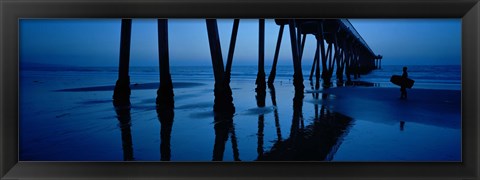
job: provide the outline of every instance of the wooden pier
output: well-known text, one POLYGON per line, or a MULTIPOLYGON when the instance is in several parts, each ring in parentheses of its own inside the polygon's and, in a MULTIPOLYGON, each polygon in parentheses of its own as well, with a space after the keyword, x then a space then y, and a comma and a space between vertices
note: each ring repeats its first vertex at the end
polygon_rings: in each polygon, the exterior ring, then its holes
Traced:
MULTIPOLYGON (((357 78, 362 74, 366 74, 375 69, 380 68, 380 61, 383 57, 379 55, 375 55, 366 42, 347 19, 306 19, 294 20, 276 19, 275 21, 280 27, 272 70, 268 82, 273 83, 274 81, 279 48, 283 31, 285 25, 293 26, 290 30, 290 34, 291 42, 298 42, 292 45, 293 59, 299 59, 294 61, 294 70, 301 62, 306 39, 310 35, 314 36, 317 42, 315 55, 309 77, 309 81, 313 79, 313 74, 317 83, 322 77, 324 86, 329 87, 334 69, 336 69, 336 73, 337 81, 344 82, 343 75, 346 75, 347 81, 351 81, 351 76, 357 78)), ((301 73, 301 69, 296 69, 296 73, 301 73)))
MULTIPOLYGON (((316 38, 315 56, 308 76, 313 89, 318 90, 321 83, 325 89, 331 86, 333 74, 335 72, 337 84, 343 84, 344 81, 351 82, 351 76, 355 79, 376 69, 381 69, 382 55, 375 55, 366 42, 347 19, 275 19, 275 23, 279 26, 279 30, 272 67, 266 82, 265 63, 265 19, 259 19, 258 62, 258 71, 256 81, 255 96, 258 107, 264 107, 265 103, 267 82, 272 97, 272 104, 276 105, 275 90, 274 85, 279 53, 285 26, 288 26, 292 54, 293 80, 295 91, 293 102, 293 114, 291 132, 288 138, 283 141, 278 118, 278 113, 275 109, 275 123, 277 130, 278 141, 272 150, 264 152, 263 143, 264 115, 258 115, 258 160, 269 160, 278 159, 279 154, 289 154, 295 159, 299 155, 294 152, 284 152, 289 149, 306 150, 313 150, 308 147, 303 147, 298 141, 309 141, 313 138, 318 140, 326 146, 312 151, 321 152, 314 159, 321 160, 331 160, 332 156, 349 125, 351 119, 338 114, 332 114, 323 107, 318 112, 318 106, 315 106, 315 123, 305 127, 302 115, 302 110, 304 94, 304 76, 302 72, 302 59, 307 37, 312 36, 316 38), (321 133, 307 138, 301 133, 306 129, 321 133), (339 120, 337 122, 324 122, 327 115, 339 120)), ((233 121, 235 110, 230 82, 237 35, 240 19, 234 19, 226 65, 224 65, 216 19, 206 19, 206 26, 214 75, 214 96, 215 144, 212 160, 217 161, 223 160, 223 154, 228 136, 231 135, 234 160, 240 161, 233 121)), ((158 19, 158 39, 160 82, 157 93, 156 101, 158 117, 161 124, 161 160, 170 160, 170 138, 174 116, 174 94, 170 72, 168 38, 168 19, 158 19)), ((122 19, 118 78, 113 95, 113 103, 117 110, 118 119, 122 125, 122 138, 124 153, 124 160, 134 160, 133 155, 130 128, 129 124, 130 118, 130 89, 129 66, 132 19, 122 19)), ((318 94, 313 94, 314 98, 318 99, 318 94)))
MULTIPOLYGON (((272 85, 275 80, 278 58, 284 30, 288 25, 292 56, 292 62, 294 71, 293 80, 296 92, 303 94, 304 87, 303 83, 302 64, 303 52, 305 48, 305 43, 308 36, 314 36, 317 42, 315 54, 308 80, 313 81, 314 74, 316 85, 322 79, 324 87, 330 87, 334 71, 335 70, 337 83, 350 82, 352 75, 354 79, 381 67, 382 55, 376 55, 350 22, 346 19, 275 19, 275 23, 280 26, 273 61, 272 68, 268 77, 268 85, 272 85)), ((215 101, 218 101, 213 111, 235 111, 232 102, 231 90, 229 86, 236 40, 240 19, 234 19, 226 66, 224 67, 216 19, 207 19, 206 23, 215 82, 215 101)), ((173 98, 174 94, 171 77, 169 70, 168 25, 167 19, 158 19, 158 33, 160 80, 160 85, 158 89, 156 103, 159 108, 167 108, 174 105, 173 98)), ((129 67, 132 19, 122 19, 119 67, 119 73, 113 96, 114 104, 121 106, 129 105, 130 88, 129 67)), ((266 84, 265 79, 266 75, 264 69, 265 19, 259 19, 259 46, 258 69, 256 84, 257 95, 261 96, 265 94, 266 84)))

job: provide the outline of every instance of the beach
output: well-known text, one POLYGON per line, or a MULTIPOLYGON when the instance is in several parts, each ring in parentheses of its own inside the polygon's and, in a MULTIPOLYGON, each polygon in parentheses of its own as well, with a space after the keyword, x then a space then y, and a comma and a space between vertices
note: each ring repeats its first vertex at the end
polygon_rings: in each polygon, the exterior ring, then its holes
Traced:
POLYGON ((158 161, 167 159, 173 161, 211 161, 215 156, 224 161, 255 161, 259 160, 278 161, 387 161, 391 162, 416 161, 461 161, 461 90, 459 80, 450 80, 440 83, 431 78, 423 81, 420 77, 417 85, 408 90, 408 100, 401 100, 399 87, 388 85, 388 79, 377 75, 383 71, 378 71, 355 80, 371 82, 362 85, 313 89, 305 71, 305 90, 303 99, 294 101, 295 92, 291 78, 291 71, 279 69, 274 89, 266 88, 265 107, 258 107, 255 89, 255 67, 247 67, 233 72, 231 84, 233 101, 236 110, 230 123, 219 124, 213 111, 214 98, 213 91, 214 85, 211 68, 198 68, 194 75, 184 68, 172 69, 175 106, 171 121, 162 120, 156 109, 155 101, 158 85, 158 71, 131 71, 131 108, 121 110, 112 105, 113 90, 117 75, 115 71, 79 70, 72 69, 59 71, 45 70, 25 70, 20 76, 20 161, 121 161, 125 160, 146 161, 158 161))

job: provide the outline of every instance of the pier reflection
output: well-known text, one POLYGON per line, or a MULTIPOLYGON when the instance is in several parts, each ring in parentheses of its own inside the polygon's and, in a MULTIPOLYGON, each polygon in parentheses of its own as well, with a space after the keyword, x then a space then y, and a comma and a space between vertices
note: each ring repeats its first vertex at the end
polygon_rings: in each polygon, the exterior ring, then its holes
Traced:
MULTIPOLYGON (((351 25, 347 20, 339 19, 335 20, 323 19, 312 20, 278 19, 274 22, 280 26, 273 66, 268 82, 268 86, 272 100, 277 140, 271 149, 265 149, 264 135, 265 127, 265 113, 259 113, 257 127, 257 160, 331 160, 348 129, 352 119, 339 113, 334 112, 326 105, 329 100, 329 95, 320 91, 320 78, 324 88, 328 88, 333 86, 331 79, 335 68, 337 77, 337 86, 378 86, 375 84, 351 79, 351 74, 356 79, 376 68, 373 63, 377 59, 382 58, 373 53, 356 31, 348 30, 351 25), (292 103, 293 114, 289 137, 283 140, 278 113, 274 83, 276 67, 282 34, 285 26, 289 28, 293 67, 293 84, 295 91, 292 103), (305 121, 303 116, 304 82, 301 63, 307 34, 313 34, 316 39, 316 51, 310 75, 312 97, 315 101, 313 122, 305 121), (359 41, 358 46, 348 45, 349 41, 359 41), (315 85, 311 82, 315 72, 315 85), (346 82, 342 79, 345 72, 346 82)), ((239 20, 234 20, 226 70, 223 63, 220 41, 216 19, 206 19, 206 24, 214 77, 214 122, 215 140, 212 161, 223 161, 226 143, 231 137, 234 160, 240 161, 235 127, 233 122, 235 110, 230 82, 232 65, 239 20)), ((164 19, 158 19, 160 83, 156 100, 157 107, 156 111, 160 126, 160 160, 165 161, 171 160, 171 136, 174 117, 173 87, 169 67, 168 40, 168 21, 164 19)), ((131 20, 122 20, 121 57, 119 67, 119 77, 114 92, 114 101, 119 122, 122 133, 122 143, 124 155, 124 160, 133 160, 133 152, 130 119, 130 107, 117 108, 119 104, 129 105, 130 83, 128 74, 130 46, 131 20)), ((255 97, 258 108, 265 108, 266 98, 266 88, 264 64, 265 42, 265 19, 259 19, 258 64, 258 69, 256 81, 255 97)))
POLYGON ((296 94, 293 100, 293 111, 292 124, 289 137, 284 140, 280 140, 275 142, 271 149, 265 152, 257 158, 257 161, 331 161, 342 142, 344 136, 347 134, 352 122, 352 118, 332 111, 321 101, 329 101, 329 94, 319 92, 319 86, 315 85, 315 89, 312 85, 313 92, 312 97, 321 103, 313 105, 315 113, 313 123, 302 127, 303 115, 303 94, 297 93, 296 94))
MULTIPOLYGON (((257 151, 258 157, 262 156, 262 155, 264 151, 264 125, 265 117, 264 113, 260 113, 258 116, 258 126, 257 139, 257 151)), ((257 86, 256 91, 256 97, 257 107, 260 108, 264 108, 266 103, 266 88, 263 83, 263 86, 257 86)))
MULTIPOLYGON (((238 146, 237 139, 235 132, 234 122, 233 124, 234 111, 219 111, 214 113, 214 120, 215 140, 212 161, 223 161, 226 143, 230 135, 233 153, 233 157, 234 161, 240 161, 238 146)), ((229 85, 226 90, 231 92, 229 85)), ((230 98, 232 98, 230 93, 230 98)), ((231 105, 233 106, 233 102, 231 105)))
MULTIPOLYGON (((321 92, 319 84, 310 84, 312 92, 310 96, 304 96, 304 92, 296 92, 291 104, 293 112, 291 120, 290 134, 286 137, 282 137, 279 112, 277 108, 277 98, 274 85, 268 85, 268 87, 273 107, 274 122, 276 130, 276 139, 270 149, 266 144, 264 137, 266 118, 264 113, 258 114, 257 135, 257 161, 329 161, 333 160, 335 154, 349 130, 352 123, 352 118, 332 111, 327 102, 332 100, 329 94, 321 92), (311 108, 305 109, 303 101, 306 97, 310 97, 314 99, 313 110, 314 112, 313 121, 305 121, 303 112, 311 108)), ((214 112, 214 127, 215 137, 213 150, 212 161, 223 161, 227 142, 230 138, 234 161, 240 161, 240 155, 235 128, 233 111, 214 112)), ((174 108, 169 106, 161 108, 157 107, 156 111, 160 126, 160 161, 171 161, 171 141, 172 129, 175 115, 174 108)), ((114 106, 120 126, 123 155, 123 160, 128 161, 134 160, 131 129, 131 115, 129 106, 114 106)), ((260 109, 266 106, 266 90, 258 89, 255 96, 257 105, 260 109)), ((400 126, 403 131, 403 122, 400 126)))
POLYGON ((133 151, 132 139, 131 130, 131 119, 130 106, 115 106, 115 110, 119 124, 119 125, 121 132, 122 147, 123 153, 123 160, 126 161, 130 161, 134 160, 133 151))
POLYGON ((275 88, 273 84, 269 84, 268 87, 270 91, 270 93, 272 104, 274 107, 273 113, 274 112, 275 125, 277 136, 277 141, 281 141, 282 140, 282 136, 280 124, 279 116, 276 99, 276 93, 275 88))
POLYGON ((234 161, 240 161, 237 140, 235 132, 235 129, 233 121, 233 113, 215 113, 214 118, 215 123, 214 127, 215 133, 215 143, 214 145, 212 161, 223 161, 226 143, 228 140, 230 134, 231 145, 232 143, 233 157, 234 161))
POLYGON ((163 161, 170 161, 171 157, 171 149, 170 145, 173 122, 174 122, 174 110, 173 106, 168 106, 170 107, 158 108, 157 106, 157 116, 160 123, 160 160, 163 161))

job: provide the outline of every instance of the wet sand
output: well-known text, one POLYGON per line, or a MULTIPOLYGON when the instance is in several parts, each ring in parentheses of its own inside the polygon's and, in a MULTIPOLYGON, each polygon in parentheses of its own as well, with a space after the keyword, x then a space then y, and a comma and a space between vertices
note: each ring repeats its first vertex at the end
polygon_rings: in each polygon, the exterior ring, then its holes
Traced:
POLYGON ((265 107, 257 107, 255 95, 255 79, 232 79, 231 87, 236 111, 230 124, 216 126, 213 110, 213 83, 211 79, 189 81, 185 79, 174 79, 175 106, 172 124, 164 123, 160 120, 155 107, 156 90, 154 81, 145 80, 141 82, 132 81, 131 108, 127 111, 127 123, 121 118, 126 116, 115 111, 111 99, 113 93, 109 89, 115 77, 97 78, 95 82, 79 80, 72 82, 72 78, 34 77, 22 77, 20 105, 20 161, 122 161, 127 156, 136 161, 159 161, 168 151, 170 161, 210 161, 215 157, 222 157, 223 161, 288 160, 379 161, 461 161, 461 120, 460 91, 415 89, 408 90, 409 100, 399 100, 399 88, 359 87, 344 87, 311 91, 307 81, 305 81, 305 96, 300 102, 294 102, 294 87, 288 79, 277 79, 275 85, 275 97, 268 88, 265 107), (223 127, 227 135, 220 141, 218 137, 223 127), (169 146, 159 145, 169 140, 169 146), (223 147, 220 152, 214 147, 223 147), (287 159, 284 153, 290 153, 287 159))
POLYGON ((461 161, 461 92, 453 90, 408 89, 408 100, 399 99, 400 93, 398 88, 385 88, 345 87, 326 90, 332 100, 323 103, 332 110, 346 115, 355 118, 354 124, 336 154, 333 160, 342 161, 430 161, 434 160, 443 161, 461 161))
POLYGON ((325 101, 325 105, 330 107, 334 111, 359 119, 363 119, 374 122, 378 122, 388 124, 395 124, 401 121, 413 122, 423 124, 448 128, 459 129, 461 126, 460 116, 461 112, 461 91, 449 90, 407 89, 408 97, 406 100, 400 99, 400 91, 396 88, 351 87, 343 87, 341 88, 334 88, 323 91, 325 93, 330 95, 332 100, 325 101))

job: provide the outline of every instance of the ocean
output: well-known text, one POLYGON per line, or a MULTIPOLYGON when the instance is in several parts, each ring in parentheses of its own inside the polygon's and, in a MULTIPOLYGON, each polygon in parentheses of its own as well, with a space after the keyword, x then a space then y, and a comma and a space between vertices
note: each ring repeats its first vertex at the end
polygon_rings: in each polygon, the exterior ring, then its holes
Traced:
MULTIPOLYGON (((442 89, 461 90, 461 65, 413 65, 408 67, 409 78, 415 80, 415 88, 430 89, 442 89)), ((118 67, 27 67, 22 69, 22 75, 31 73, 31 75, 39 74, 44 75, 52 74, 54 76, 62 75, 67 76, 79 77, 84 76, 117 76, 118 67)), ((396 87, 389 80, 392 75, 401 75, 403 66, 397 65, 384 65, 381 69, 377 69, 366 75, 363 75, 359 80, 373 83, 381 87, 396 87)), ((172 79, 202 79, 213 80, 213 69, 209 66, 175 66, 170 68, 172 79)), ((131 67, 130 70, 131 81, 159 81, 159 69, 157 65, 156 67, 131 67)), ((257 72, 258 70, 256 66, 233 66, 231 75, 233 80, 249 80, 256 79, 257 72)), ((293 69, 291 66, 277 66, 276 78, 283 80, 292 80, 293 69)), ((310 66, 302 66, 304 79, 308 80, 310 72, 310 66)), ((265 72, 268 76, 272 66, 265 66, 265 72)), ((333 74, 332 81, 335 82, 336 78, 335 72, 333 74)))
MULTIPOLYGON (((304 82, 306 92, 300 108, 293 103, 294 89, 292 83, 293 68, 289 66, 278 66, 274 94, 267 88, 266 107, 257 107, 255 85, 257 66, 237 66, 233 65, 231 84, 236 112, 224 140, 219 141, 219 132, 215 125, 213 109, 213 72, 211 66, 175 66, 170 69, 175 89, 175 115, 169 133, 169 140, 165 139, 163 126, 155 109, 156 85, 159 80, 158 67, 130 67, 132 90, 128 123, 122 123, 120 116, 112 104, 113 87, 118 76, 116 67, 42 67, 21 66, 19 77, 20 161, 121 161, 125 160, 148 161, 159 161, 166 153, 171 161, 211 161, 214 156, 226 161, 284 160, 288 153, 289 160, 324 161, 461 161, 461 117, 460 112, 461 66, 408 66, 409 78, 415 80, 415 85, 409 92, 410 107, 416 107, 415 113, 393 114, 386 111, 403 108, 404 104, 398 104, 399 88, 388 81, 391 75, 402 75, 402 66, 385 66, 353 80, 367 82, 373 85, 350 90, 359 94, 352 96, 336 90, 335 84, 329 89, 321 89, 312 93, 308 78, 310 71, 308 66, 303 67, 304 82), (434 105, 430 102, 416 101, 416 94, 439 95, 446 98, 434 105), (393 103, 392 108, 384 107, 368 115, 369 109, 360 112, 345 107, 361 107, 371 103, 382 107, 382 102, 387 106, 393 103), (386 95, 373 98, 363 88, 375 88, 386 95), (169 141, 168 149, 159 144, 169 141), (318 122, 337 121, 332 125, 318 122), (323 144, 326 148, 313 148, 323 144), (301 121, 297 128, 296 119, 301 121), (318 98, 319 93, 325 98, 318 98), (295 144, 296 140, 304 143, 295 144), (223 147, 221 152, 217 147, 223 147)), ((267 78, 271 67, 267 66, 265 70, 267 78)), ((340 91, 351 87, 339 87, 340 91)), ((428 99, 442 99, 440 96, 428 99)), ((334 72, 333 83, 336 78, 334 72)))

